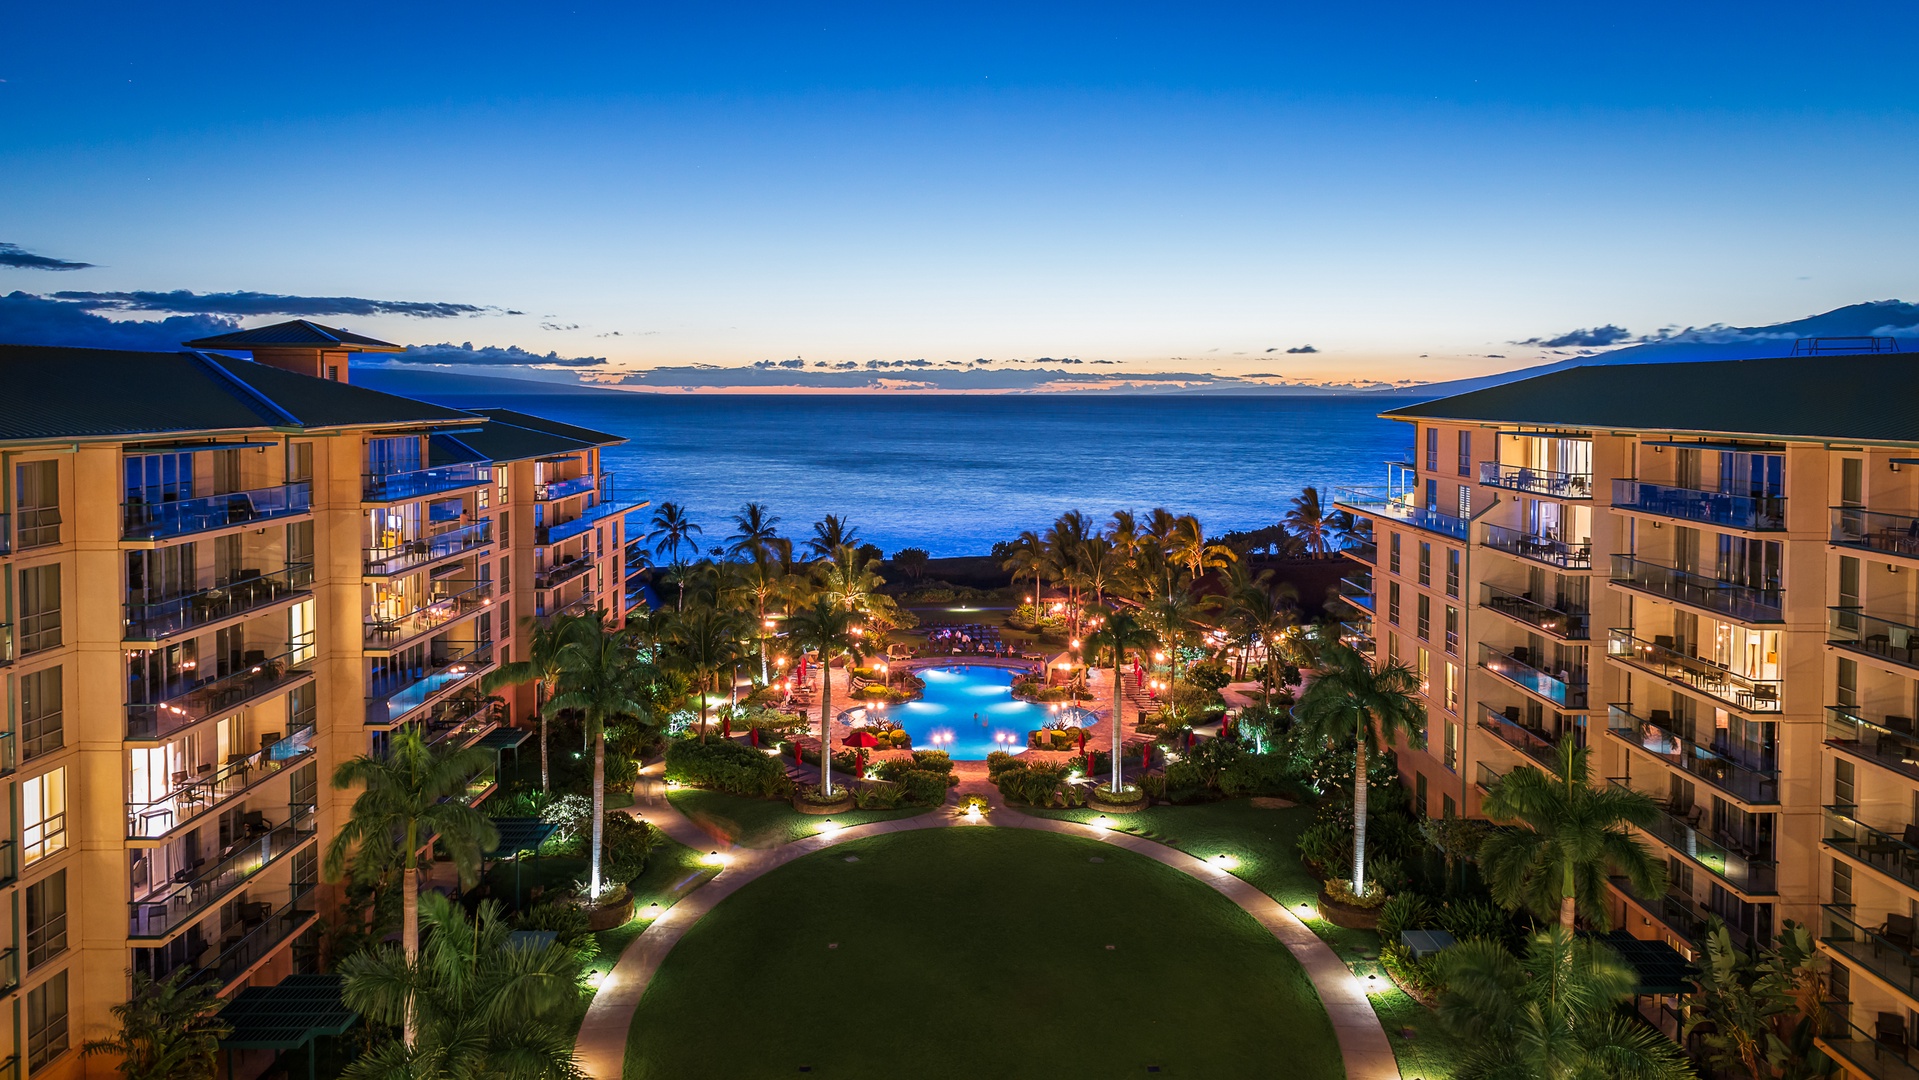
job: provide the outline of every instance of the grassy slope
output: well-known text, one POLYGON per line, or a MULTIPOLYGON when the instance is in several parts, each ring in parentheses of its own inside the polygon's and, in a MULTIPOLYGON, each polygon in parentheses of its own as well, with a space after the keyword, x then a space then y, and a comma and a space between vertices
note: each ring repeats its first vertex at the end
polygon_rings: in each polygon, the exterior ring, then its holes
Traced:
MULTIPOLYGON (((724 793, 687 788, 672 791, 667 798, 687 817, 732 839, 736 843, 749 848, 771 848, 817 833, 824 818, 799 813, 786 801, 743 797, 724 793)), ((830 820, 843 827, 913 816, 928 812, 930 808, 911 807, 890 811, 855 810, 833 815, 830 820)))
POLYGON ((640 1006, 629 1041, 625 1076, 631 1079, 691 1076, 751 1077, 794 1074, 802 1066, 833 1077, 1093 1076, 1144 1073, 1151 1064, 1176 1077, 1267 1075, 1281 1061, 1288 1076, 1336 1078, 1344 1072, 1330 1025, 1297 961, 1253 920, 1205 885, 1134 854, 1090 841, 1020 830, 931 830, 869 838, 811 855, 745 886, 692 928, 664 964, 640 1006), (716 1016, 747 1023, 750 1037, 717 1037, 716 1016))

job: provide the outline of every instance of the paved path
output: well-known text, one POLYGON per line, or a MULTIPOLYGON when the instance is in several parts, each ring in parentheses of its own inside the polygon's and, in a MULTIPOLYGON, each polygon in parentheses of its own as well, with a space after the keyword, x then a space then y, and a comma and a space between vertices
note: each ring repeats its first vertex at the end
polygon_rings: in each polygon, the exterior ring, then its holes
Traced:
MULTIPOLYGON (((627 947, 591 1002, 575 1050, 582 1070, 597 1080, 620 1080, 633 1016, 650 979, 684 932, 727 896, 764 873, 834 844, 868 836, 941 827, 1016 827, 1089 838, 1131 850, 1206 883, 1246 911, 1288 948, 1304 967, 1330 1019, 1344 1059, 1348 1080, 1401 1080, 1393 1051, 1361 983, 1330 948, 1281 904, 1244 881, 1189 854, 1144 838, 1067 821, 1028 816, 1003 805, 995 788, 976 782, 962 784, 959 795, 983 794, 993 809, 985 818, 974 822, 942 808, 913 817, 864 825, 804 838, 771 850, 725 849, 730 861, 716 877, 667 910, 627 947)), ((683 843, 700 848, 717 842, 660 794, 630 809, 683 843)))

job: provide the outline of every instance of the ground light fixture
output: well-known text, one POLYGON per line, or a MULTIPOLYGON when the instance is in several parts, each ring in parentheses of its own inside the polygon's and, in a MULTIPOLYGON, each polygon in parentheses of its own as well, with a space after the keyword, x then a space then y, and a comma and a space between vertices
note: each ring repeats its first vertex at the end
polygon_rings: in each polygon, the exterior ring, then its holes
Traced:
POLYGON ((819 828, 820 833, 830 835, 838 832, 842 827, 830 818, 826 818, 821 824, 819 828))
POLYGON ((709 865, 720 867, 724 867, 729 861, 729 857, 716 850, 709 852, 703 861, 709 865))
POLYGON ((973 803, 968 806, 966 814, 967 818, 972 821, 978 821, 981 817, 979 804, 973 803))
POLYGON ((1217 868, 1223 871, 1230 871, 1238 866, 1238 858, 1229 854, 1222 853, 1214 855, 1211 862, 1217 868))
POLYGON ((1110 829, 1111 825, 1111 821, 1108 816, 1101 814, 1094 819, 1091 823, 1095 829, 1104 830, 1110 829))

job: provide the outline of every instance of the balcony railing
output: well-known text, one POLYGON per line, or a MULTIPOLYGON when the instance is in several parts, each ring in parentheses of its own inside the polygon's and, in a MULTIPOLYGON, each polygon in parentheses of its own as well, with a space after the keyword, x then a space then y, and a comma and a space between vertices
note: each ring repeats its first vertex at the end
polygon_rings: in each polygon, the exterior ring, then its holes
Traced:
MULTIPOLYGON (((1776 890, 1776 865, 1774 861, 1755 852, 1749 852, 1721 837, 1714 837, 1704 830, 1709 828, 1703 806, 1696 806, 1684 817, 1663 808, 1645 831, 1677 853, 1748 895, 1768 895, 1776 890)), ((1608 778, 1609 784, 1624 790, 1634 790, 1621 778, 1608 778)))
POLYGON ((493 702, 472 691, 461 696, 441 701, 421 723, 427 742, 431 744, 450 738, 457 738, 461 741, 480 734, 496 726, 499 721, 499 713, 493 702))
POLYGON ((235 843, 231 852, 206 868, 189 868, 150 896, 129 903, 130 938, 162 938, 174 928, 184 926, 316 835, 316 817, 312 803, 288 808, 286 821, 235 843))
POLYGON ((367 705, 367 722, 374 725, 397 723, 407 714, 480 674, 492 664, 492 644, 488 641, 434 656, 425 663, 406 667, 370 681, 367 705))
POLYGON ((1536 602, 1528 596, 1516 594, 1489 583, 1482 583, 1482 606, 1562 640, 1583 641, 1589 638, 1589 613, 1558 600, 1564 606, 1550 606, 1536 602))
POLYGON ((541 502, 551 501, 595 490, 600 484, 601 477, 590 474, 536 484, 534 490, 535 500, 541 502))
POLYGON ((1612 504, 1620 508, 1655 515, 1751 531, 1776 531, 1785 529, 1785 500, 1782 496, 1737 494, 1665 485, 1630 479, 1615 479, 1612 504))
POLYGON ((368 646, 390 648, 438 629, 462 617, 491 606, 495 584, 489 579, 480 581, 435 581, 432 586, 434 594, 413 610, 392 619, 370 618, 364 621, 365 642, 368 646))
POLYGON ((1844 805, 1825 806, 1826 829, 1821 841, 1828 847, 1847 854, 1905 884, 1919 888, 1919 825, 1907 824, 1898 836, 1866 824, 1857 817, 1857 807, 1844 805))
POLYGON ((1919 668, 1919 627, 1867 614, 1859 607, 1831 607, 1829 611, 1829 644, 1883 659, 1911 668, 1919 668))
POLYGON ((567 522, 535 526, 535 543, 541 545, 556 544, 589 531, 595 524, 607 518, 621 516, 635 508, 635 503, 628 501, 616 501, 608 499, 586 508, 580 517, 567 522))
POLYGON ((1441 534, 1463 542, 1468 533, 1468 520, 1416 505, 1414 494, 1410 492, 1392 493, 1386 489, 1340 488, 1335 491, 1336 502, 1356 513, 1375 518, 1388 518, 1413 527, 1441 534))
POLYGON ((1370 614, 1375 612, 1375 600, 1370 586, 1342 577, 1337 586, 1338 595, 1356 607, 1370 614))
POLYGON ((423 564, 454 556, 493 543, 492 523, 490 518, 434 534, 424 539, 404 540, 364 549, 365 571, 368 576, 390 576, 423 564))
POLYGON ((1783 621, 1782 595, 1779 589, 1760 589, 1721 580, 1628 555, 1613 555, 1611 581, 1631 589, 1707 610, 1742 623, 1771 623, 1783 621))
POLYGON ((1881 1038, 1875 1033, 1868 1033, 1846 1019, 1843 1011, 1829 1014, 1830 1028, 1820 1036, 1820 1042, 1836 1056, 1847 1075, 1873 1080, 1919 1080, 1919 1071, 1908 1058, 1909 1050, 1905 1043, 1905 1013, 1901 1010, 1891 1015, 1898 1026, 1898 1038, 1881 1038))
POLYGON ((312 563, 298 563, 271 574, 257 574, 177 597, 145 602, 130 599, 126 606, 126 639, 138 641, 153 641, 269 606, 304 594, 313 585, 312 563))
POLYGON ((237 979, 256 963, 273 952, 313 919, 317 913, 311 901, 314 885, 308 882, 294 884, 291 898, 287 904, 263 918, 248 930, 246 916, 242 916, 240 935, 224 940, 217 958, 188 981, 195 983, 215 978, 222 987, 237 979))
POLYGON ((1484 791, 1491 789, 1503 775, 1511 769, 1502 769, 1483 761, 1476 763, 1475 780, 1476 785, 1484 791))
POLYGON ((1557 767, 1557 754, 1554 742, 1544 733, 1526 727, 1511 716, 1481 702, 1480 709, 1479 726, 1500 741, 1550 768, 1557 767))
POLYGON ((462 793, 458 796, 461 802, 469 806, 477 805, 493 792, 497 784, 497 774, 498 762, 495 754, 495 760, 473 776, 462 793))
POLYGON ((1629 705, 1614 704, 1608 706, 1608 730, 1616 737, 1749 804, 1774 804, 1778 802, 1778 771, 1758 769, 1739 760, 1729 748, 1710 746, 1678 737, 1670 727, 1633 715, 1629 705))
POLYGON ((1587 672, 1565 670, 1554 675, 1533 666, 1530 656, 1514 655, 1525 650, 1503 651, 1483 642, 1480 646, 1479 659, 1480 666, 1517 686, 1549 701, 1563 709, 1582 710, 1587 706, 1587 672))
POLYGON ((1851 507, 1833 507, 1831 541, 1834 545, 1858 548, 1875 552, 1919 558, 1919 516, 1901 513, 1887 513, 1851 507))
POLYGON ((224 676, 202 679, 180 679, 151 690, 143 683, 135 683, 135 690, 152 699, 128 705, 128 739, 151 740, 161 738, 207 718, 233 710, 253 700, 267 697, 306 677, 311 671, 311 649, 300 649, 269 657, 250 653, 238 669, 224 676))
POLYGON ((1591 499, 1593 487, 1592 473, 1569 473, 1482 461, 1480 465, 1480 483, 1487 485, 1563 499, 1591 499))
POLYGON ((598 604, 595 591, 589 587, 583 590, 580 596, 558 608, 555 613, 559 615, 588 615, 597 610, 598 604))
POLYGON ((1913 718, 1886 716, 1877 721, 1867 719, 1857 709, 1828 705, 1825 743, 1907 777, 1919 780, 1919 741, 1913 718))
POLYGON ((1368 564, 1377 564, 1377 545, 1371 537, 1353 538, 1340 549, 1342 554, 1368 564))
POLYGON ((492 466, 486 463, 464 463, 423 469, 406 473, 370 474, 363 475, 363 500, 371 502, 383 502, 422 498, 430 495, 461 490, 492 482, 492 466))
POLYGON ((1821 939, 1831 948, 1857 966, 1866 968, 1908 996, 1919 1000, 1919 959, 1913 955, 1909 932, 1904 944, 1885 937, 1885 919, 1876 927, 1858 921, 1852 905, 1822 904, 1825 917, 1825 932, 1821 939))
POLYGON ((123 507, 123 537, 132 540, 159 540, 239 525, 247 525, 305 514, 311 511, 311 482, 300 482, 174 501, 149 502, 141 495, 130 495, 123 507))
POLYGON ((1752 713, 1775 713, 1781 711, 1781 683, 1777 680, 1757 680, 1740 675, 1717 663, 1685 654, 1662 642, 1645 640, 1633 636, 1631 630, 1615 628, 1608 633, 1608 655, 1639 669, 1693 689, 1752 713))
POLYGON ((535 589, 548 589, 558 587, 587 573, 592 569, 595 559, 582 555, 559 563, 543 571, 536 572, 534 581, 535 589))
POLYGON ((292 765, 303 761, 310 752, 314 729, 310 722, 288 737, 277 739, 259 751, 242 756, 204 774, 190 778, 185 773, 175 774, 173 789, 157 800, 128 803, 128 839, 158 839, 218 808, 292 765))
POLYGON ((1489 525, 1485 543, 1487 547, 1562 569, 1591 569, 1591 541, 1570 542, 1556 537, 1529 533, 1497 525, 1489 525))
POLYGON ((1343 621, 1338 624, 1340 628, 1340 641, 1350 647, 1363 652, 1370 652, 1374 647, 1374 634, 1371 619, 1343 621))
MULTIPOLYGON (((1689 942, 1702 942, 1713 913, 1689 894, 1676 891, 1670 888, 1657 897, 1647 898, 1641 895, 1628 878, 1614 875, 1607 878, 1613 887, 1632 899, 1676 935, 1689 942)), ((1728 926, 1729 931, 1736 935, 1740 932, 1734 927, 1728 926)))

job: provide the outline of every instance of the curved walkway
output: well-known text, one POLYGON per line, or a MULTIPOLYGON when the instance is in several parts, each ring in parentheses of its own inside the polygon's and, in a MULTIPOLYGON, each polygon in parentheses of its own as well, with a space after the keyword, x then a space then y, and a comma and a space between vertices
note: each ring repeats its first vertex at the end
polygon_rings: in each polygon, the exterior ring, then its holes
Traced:
MULTIPOLYGON (((970 783, 959 788, 960 795, 985 795, 993 810, 976 822, 939 808, 914 817, 874 823, 811 836, 768 850, 728 848, 730 861, 716 877, 665 911, 626 948, 592 1001, 578 1036, 575 1053, 584 1072, 597 1080, 621 1080, 629 1034, 636 1009, 654 973, 685 932, 719 902, 759 876, 813 852, 862 837, 940 827, 1016 827, 1093 839, 1131 850, 1206 883, 1242 908, 1279 940, 1304 967, 1333 1026, 1349 1080, 1401 1080, 1394 1053, 1361 983, 1330 948, 1280 903, 1235 876, 1182 851, 1126 833, 1022 814, 1004 805, 996 789, 970 783)), ((695 849, 717 842, 662 797, 629 809, 695 849)))

